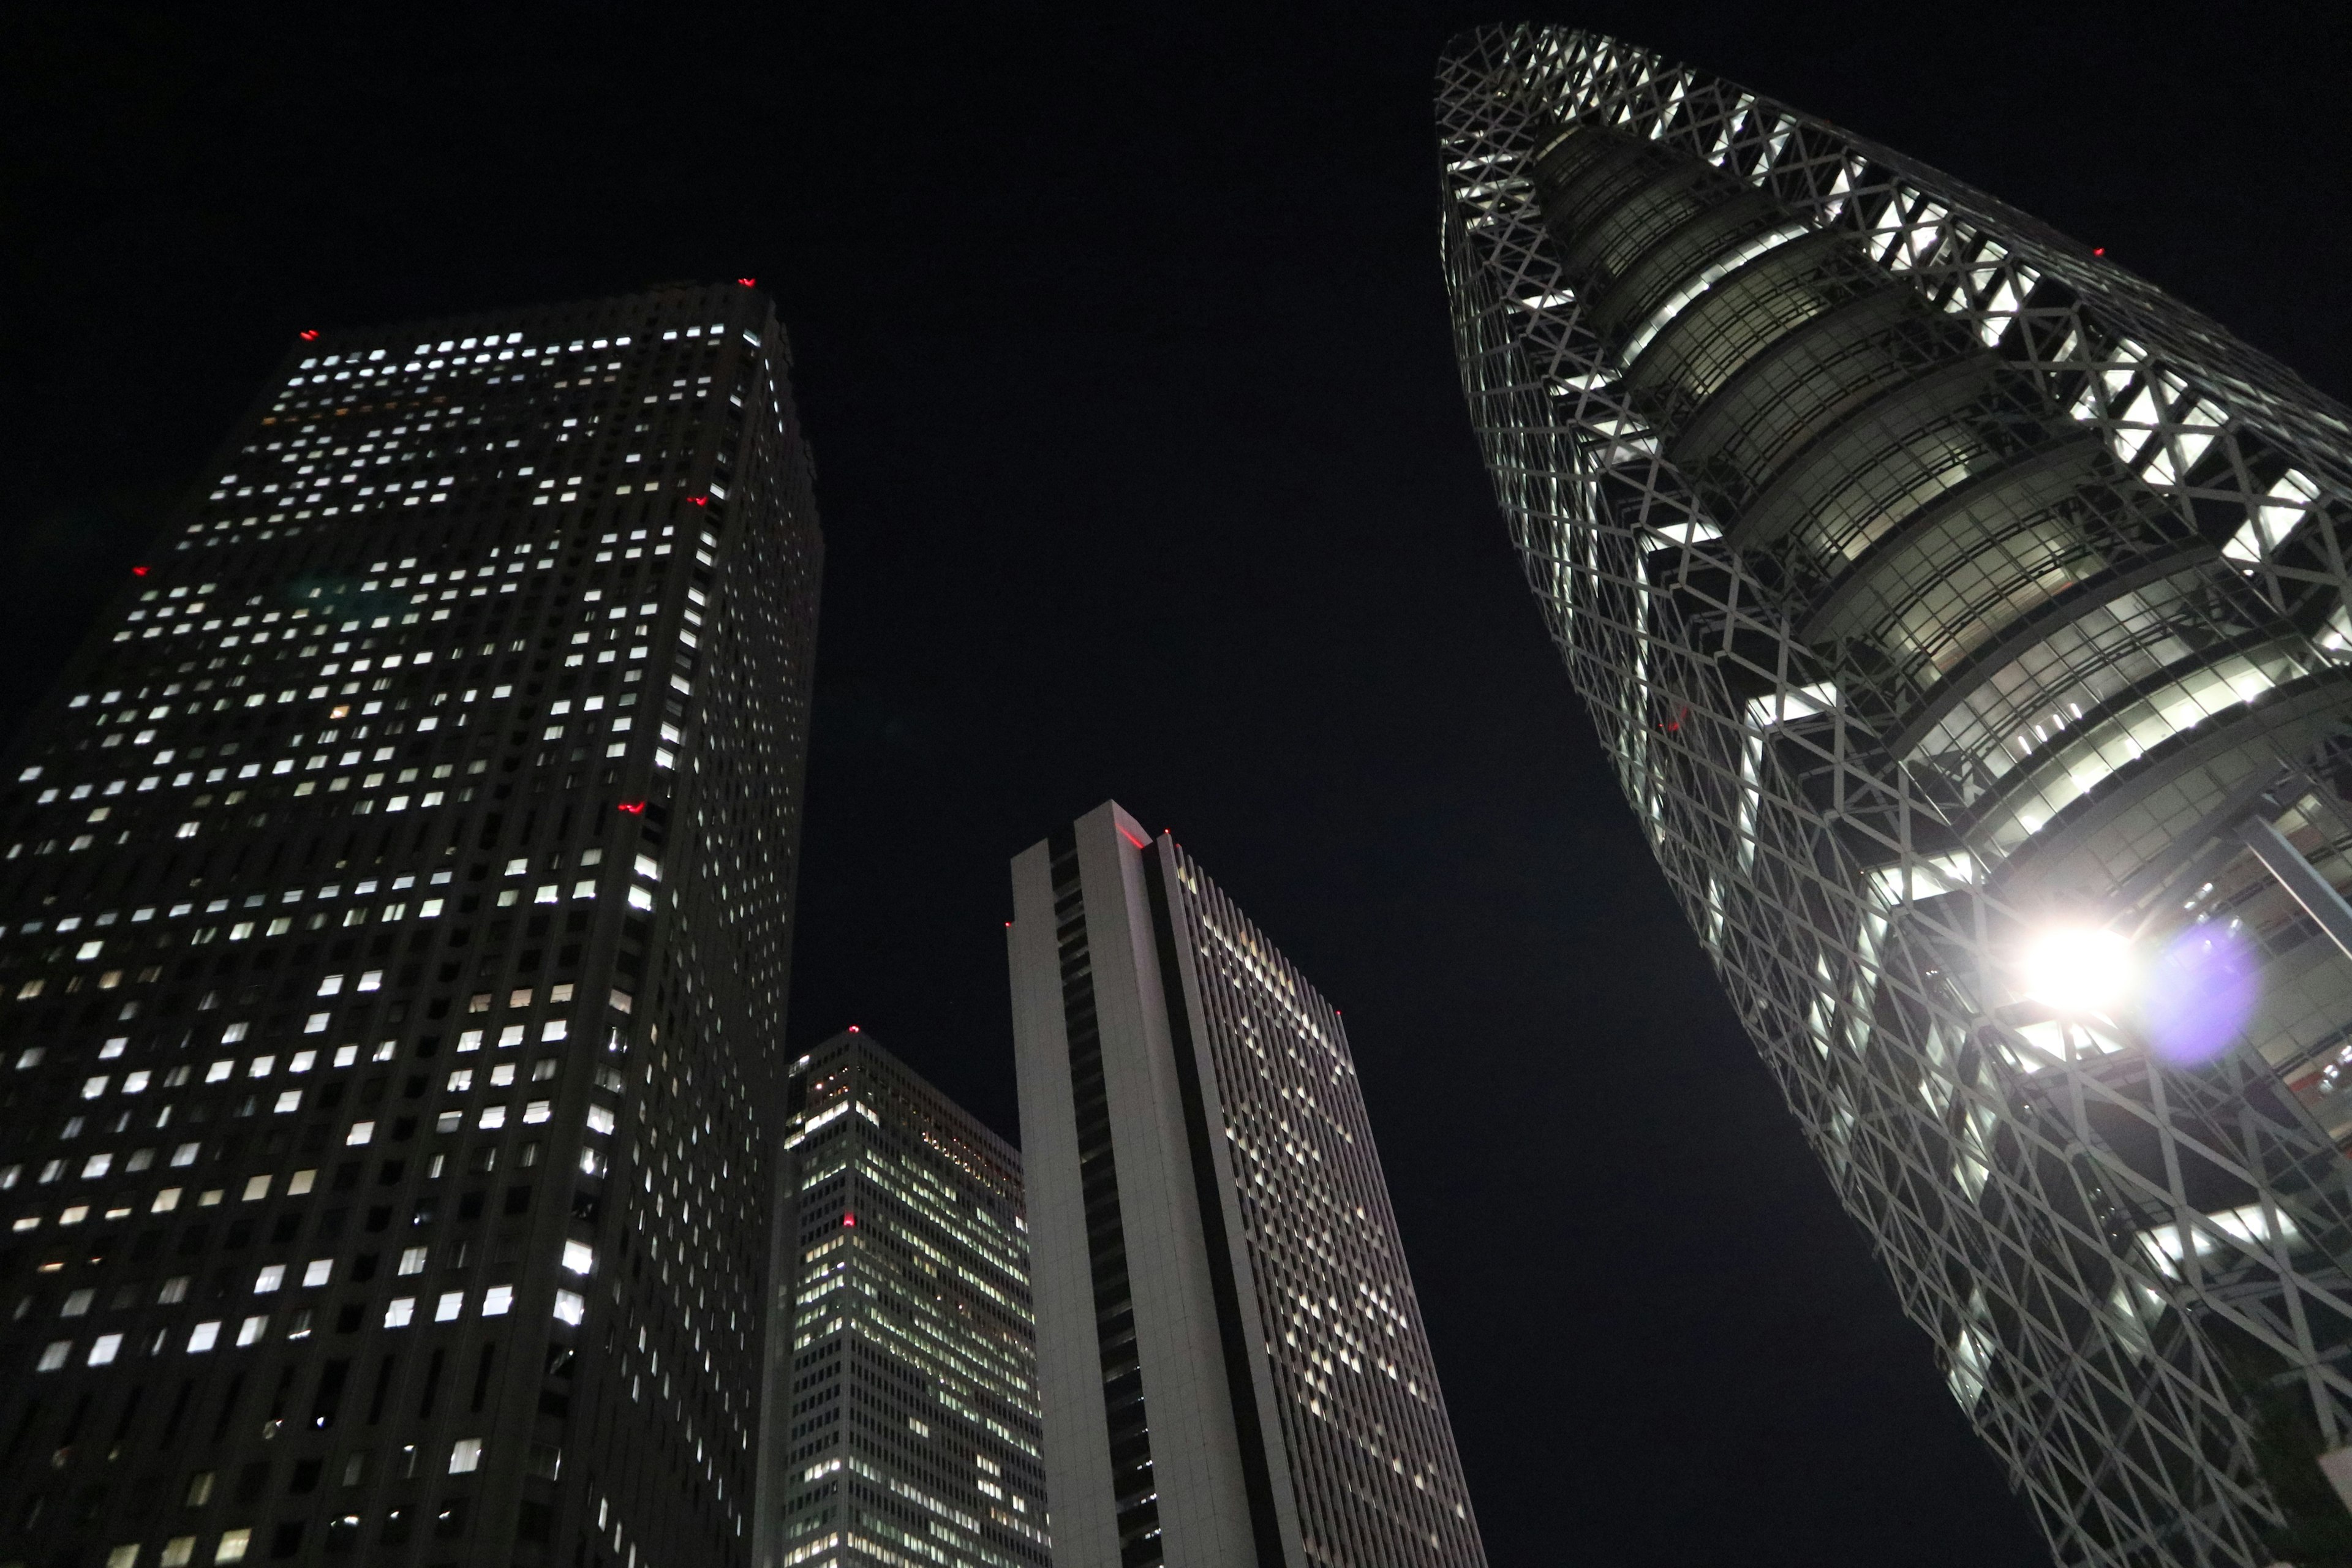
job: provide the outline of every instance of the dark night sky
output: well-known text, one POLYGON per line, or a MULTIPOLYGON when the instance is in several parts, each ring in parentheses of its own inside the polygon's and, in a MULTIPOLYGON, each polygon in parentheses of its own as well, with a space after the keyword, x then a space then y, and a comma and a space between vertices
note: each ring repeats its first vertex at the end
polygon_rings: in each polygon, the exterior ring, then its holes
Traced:
MULTIPOLYGON (((1179 837, 1347 1015, 1491 1555, 1498 1565, 1581 1560, 1775 1565, 2030 1563, 2042 1549, 1805 1151, 1667 897, 1547 643, 1480 470, 1452 365, 1437 259, 1430 76, 1444 38, 1490 13, 1440 5, 1256 9, 959 7, 954 18, 857 5, 646 25, 617 9, 460 14, 368 35, 86 6, 17 18, 0 82, 8 298, 0 307, 0 721, 15 724, 295 331, 755 273, 791 325, 829 546, 792 1037, 803 1043, 860 1022, 1009 1134, 1015 1126, 1002 937, 1007 857, 1108 795, 1179 837)), ((1969 6, 1967 32, 1898 8, 1609 5, 1547 16, 1620 31, 1921 156, 2085 237, 2344 395, 2352 380, 2342 204, 2352 46, 2334 7, 2233 5, 2167 33, 2155 7, 1969 6)))

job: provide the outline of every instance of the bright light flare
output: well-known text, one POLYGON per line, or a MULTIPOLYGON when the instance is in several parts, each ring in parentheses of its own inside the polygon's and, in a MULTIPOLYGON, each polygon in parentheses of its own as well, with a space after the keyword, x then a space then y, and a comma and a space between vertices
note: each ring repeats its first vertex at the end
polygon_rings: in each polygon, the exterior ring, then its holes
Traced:
POLYGON ((2033 941, 2025 956, 2023 973, 2027 995, 2062 1014, 2112 1013, 2126 996, 2133 980, 2130 942, 2120 933, 2095 927, 2074 927, 2047 931, 2033 941))
POLYGON ((2178 1063, 2192 1065, 2216 1058, 2242 1036, 2259 1005, 2261 955, 2239 929, 2216 922, 2192 926, 2176 937, 2155 961, 2141 988, 2142 1025, 2158 1055, 2178 1063))

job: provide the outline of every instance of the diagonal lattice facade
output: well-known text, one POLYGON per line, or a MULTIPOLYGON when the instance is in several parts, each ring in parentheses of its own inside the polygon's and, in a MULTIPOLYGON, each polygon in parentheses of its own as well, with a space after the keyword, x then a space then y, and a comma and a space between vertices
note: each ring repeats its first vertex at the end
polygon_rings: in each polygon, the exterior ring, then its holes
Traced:
POLYGON ((2352 1171, 2341 1151, 2352 1131, 2352 618, 2342 538, 2352 521, 2352 429, 2341 409, 2213 324, 2040 223, 1887 150, 1638 48, 1589 33, 1520 26, 1465 34, 1439 68, 1444 258, 1466 396, 1529 581, 1663 868, 1847 1207, 1867 1229, 1907 1312, 1934 1337, 1956 1395, 2034 1507, 2061 1563, 2260 1564, 2324 1550, 2349 1525, 2312 1460, 2352 1441, 2352 1171), (2025 982, 2033 944, 2053 928, 2096 930, 2145 962, 2140 1004, 2055 1010, 2025 982))

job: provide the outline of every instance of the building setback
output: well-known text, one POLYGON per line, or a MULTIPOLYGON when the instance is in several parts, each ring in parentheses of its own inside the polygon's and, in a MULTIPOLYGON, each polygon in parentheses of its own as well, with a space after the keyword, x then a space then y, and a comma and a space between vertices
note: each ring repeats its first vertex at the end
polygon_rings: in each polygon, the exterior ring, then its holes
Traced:
POLYGON ((240 1561, 676 1565, 749 1563, 772 1181, 788 1065, 781 1048, 821 544, 778 321, 749 286, 699 287, 372 331, 307 332, 15 747, 0 820, 0 1563, 204 1564, 240 1561))
POLYGON ((763 1442, 760 1568, 857 1568, 919 1562, 945 1568, 1048 1568, 1054 1558, 1048 1531, 1020 1153, 867 1037, 853 1027, 793 1063, 776 1223, 773 1327, 763 1442))
POLYGON ((1047 1437, 1046 1469, 1064 1563, 1175 1568, 1470 1568, 1485 1559, 1339 1016, 1167 836, 1154 841, 1118 805, 1108 803, 1013 859, 1014 921, 1008 933, 1047 1437))
POLYGON ((1444 254, 1465 391, 1529 579, 1656 856, 1828 1173, 1941 1358, 1952 1390, 2067 1563, 2257 1565, 2339 1554, 2348 1523, 2314 1459, 2352 1441, 2352 797, 2344 739, 2352 721, 2351 413, 2098 252, 1893 151, 1643 49, 1585 32, 1486 28, 1456 40, 1438 73, 1444 254))

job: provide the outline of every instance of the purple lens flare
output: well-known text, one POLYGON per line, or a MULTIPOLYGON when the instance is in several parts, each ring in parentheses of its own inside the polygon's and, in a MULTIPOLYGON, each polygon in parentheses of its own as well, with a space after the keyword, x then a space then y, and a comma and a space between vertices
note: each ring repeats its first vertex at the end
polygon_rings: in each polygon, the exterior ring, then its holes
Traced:
POLYGON ((2220 1056, 2243 1031, 2257 1004, 2259 957, 2247 935, 2233 926, 2205 924, 2190 928, 2175 938, 2147 969, 2142 994, 2141 1023, 2156 1053, 2179 1065, 2198 1065, 2220 1056))

